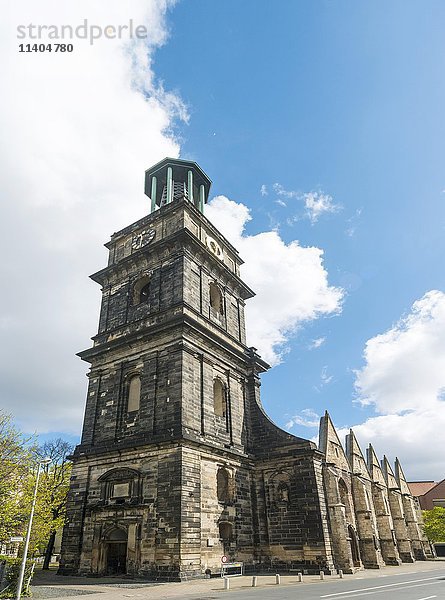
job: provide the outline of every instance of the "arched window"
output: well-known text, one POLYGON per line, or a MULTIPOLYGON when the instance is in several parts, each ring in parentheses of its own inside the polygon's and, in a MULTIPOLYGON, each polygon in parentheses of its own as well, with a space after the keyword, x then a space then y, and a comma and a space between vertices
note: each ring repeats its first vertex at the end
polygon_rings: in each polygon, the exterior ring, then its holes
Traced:
POLYGON ((219 287, 214 281, 209 284, 210 306, 214 311, 220 315, 223 315, 223 299, 222 294, 219 287))
POLYGON ((338 487, 339 491, 340 501, 345 507, 345 514, 347 522, 352 523, 352 517, 350 499, 349 492, 346 484, 343 479, 339 479, 338 483, 338 487))
POLYGON ((219 524, 219 534, 221 539, 224 540, 230 540, 232 537, 232 524, 228 522, 222 522, 220 523, 219 524))
POLYGON ((142 277, 134 284, 133 291, 133 304, 136 305, 148 302, 150 298, 151 278, 148 274, 147 276, 142 277))
POLYGON ((141 384, 141 380, 139 375, 135 375, 130 378, 128 385, 127 410, 128 413, 138 411, 140 406, 141 384))
POLYGON ((346 506, 348 504, 349 500, 348 496, 349 496, 347 487, 343 479, 338 480, 338 485, 340 500, 340 502, 346 506))
POLYGON ((225 386, 219 378, 215 378, 213 384, 213 394, 214 412, 216 416, 225 417, 227 410, 226 397, 226 393, 225 386))
POLYGON ((224 503, 228 503, 233 501, 233 483, 232 478, 226 468, 219 468, 217 474, 217 497, 219 502, 224 503))

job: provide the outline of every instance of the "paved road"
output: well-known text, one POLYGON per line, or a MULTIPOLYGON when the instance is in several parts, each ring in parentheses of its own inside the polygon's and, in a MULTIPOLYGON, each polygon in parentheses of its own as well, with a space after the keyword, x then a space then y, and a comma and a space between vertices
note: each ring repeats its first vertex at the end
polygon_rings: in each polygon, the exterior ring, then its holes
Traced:
POLYGON ((231 592, 224 592, 230 600, 286 600, 290 599, 303 600, 354 600, 360 598, 368 600, 383 600, 387 598, 394 600, 445 600, 445 568, 438 572, 428 572, 389 576, 383 579, 379 577, 348 581, 344 579, 340 581, 327 581, 317 584, 287 584, 283 586, 271 585, 263 589, 238 590, 231 592))
POLYGON ((323 582, 314 576, 304 576, 304 583, 298 583, 296 575, 281 577, 281 585, 276 585, 274 576, 258 576, 258 587, 251 588, 251 577, 234 578, 230 579, 230 591, 223 591, 224 583, 222 579, 194 580, 188 582, 156 584, 125 579, 105 578, 100 579, 77 577, 60 577, 50 572, 38 572, 32 589, 35 599, 68 600, 125 600, 129 598, 145 600, 168 600, 172 599, 191 600, 358 600, 445 600, 445 560, 399 566, 377 570, 366 570, 340 579, 336 576, 326 577, 323 582))

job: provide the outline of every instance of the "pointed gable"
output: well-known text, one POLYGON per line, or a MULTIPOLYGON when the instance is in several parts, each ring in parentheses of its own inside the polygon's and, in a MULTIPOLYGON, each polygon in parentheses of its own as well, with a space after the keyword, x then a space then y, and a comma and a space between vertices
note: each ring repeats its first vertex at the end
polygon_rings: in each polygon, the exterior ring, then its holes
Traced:
POLYGON ((397 480, 400 489, 403 494, 406 494, 411 495, 411 494, 407 481, 400 463, 398 459, 399 458, 396 458, 395 463, 395 476, 397 480))
POLYGON ((346 437, 346 451, 347 457, 349 461, 350 467, 353 474, 360 475, 369 479, 370 479, 370 476, 366 462, 360 447, 354 433, 352 429, 351 429, 349 434, 346 437))
POLYGON ((378 483, 386 487, 387 484, 380 465, 379 460, 372 445, 370 443, 367 452, 367 456, 368 468, 371 478, 374 482, 378 483))
POLYGON ((386 456, 384 456, 381 465, 384 476, 386 480, 387 485, 389 489, 399 489, 399 485, 391 466, 386 456))
POLYGON ((349 471, 350 467, 343 448, 331 419, 327 411, 320 421, 319 444, 319 449, 325 456, 326 462, 334 465, 342 469, 349 471))

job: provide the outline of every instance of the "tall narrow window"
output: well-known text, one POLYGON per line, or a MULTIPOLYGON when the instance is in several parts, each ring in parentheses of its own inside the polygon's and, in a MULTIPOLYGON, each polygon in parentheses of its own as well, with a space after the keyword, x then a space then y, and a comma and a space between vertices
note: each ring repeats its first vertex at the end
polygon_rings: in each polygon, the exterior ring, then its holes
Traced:
POLYGON ((141 383, 140 377, 137 374, 130 379, 128 387, 128 393, 127 412, 134 412, 139 410, 140 405, 141 383))
POLYGON ((214 311, 220 315, 223 315, 223 299, 222 294, 219 287, 214 281, 209 284, 210 306, 214 311))
POLYGON ((215 415, 222 417, 226 417, 226 395, 225 386, 219 378, 215 378, 213 385, 213 393, 214 411, 215 415))
POLYGON ((339 498, 340 502, 345 506, 345 513, 346 519, 348 523, 352 523, 353 521, 352 513, 351 509, 350 498, 349 492, 346 484, 343 479, 339 479, 338 484, 339 494, 339 498))
POLYGON ((233 479, 225 468, 219 468, 217 472, 217 497, 219 502, 224 503, 231 503, 234 498, 234 490, 233 479))

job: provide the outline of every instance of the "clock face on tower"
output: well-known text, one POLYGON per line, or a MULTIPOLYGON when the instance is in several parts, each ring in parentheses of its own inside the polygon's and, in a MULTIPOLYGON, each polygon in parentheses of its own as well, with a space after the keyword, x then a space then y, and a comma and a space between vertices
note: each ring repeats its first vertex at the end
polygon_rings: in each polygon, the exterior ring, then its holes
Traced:
POLYGON ((132 250, 137 250, 149 244, 154 238, 156 233, 155 229, 147 229, 149 230, 144 230, 138 234, 133 238, 132 245, 132 250))

